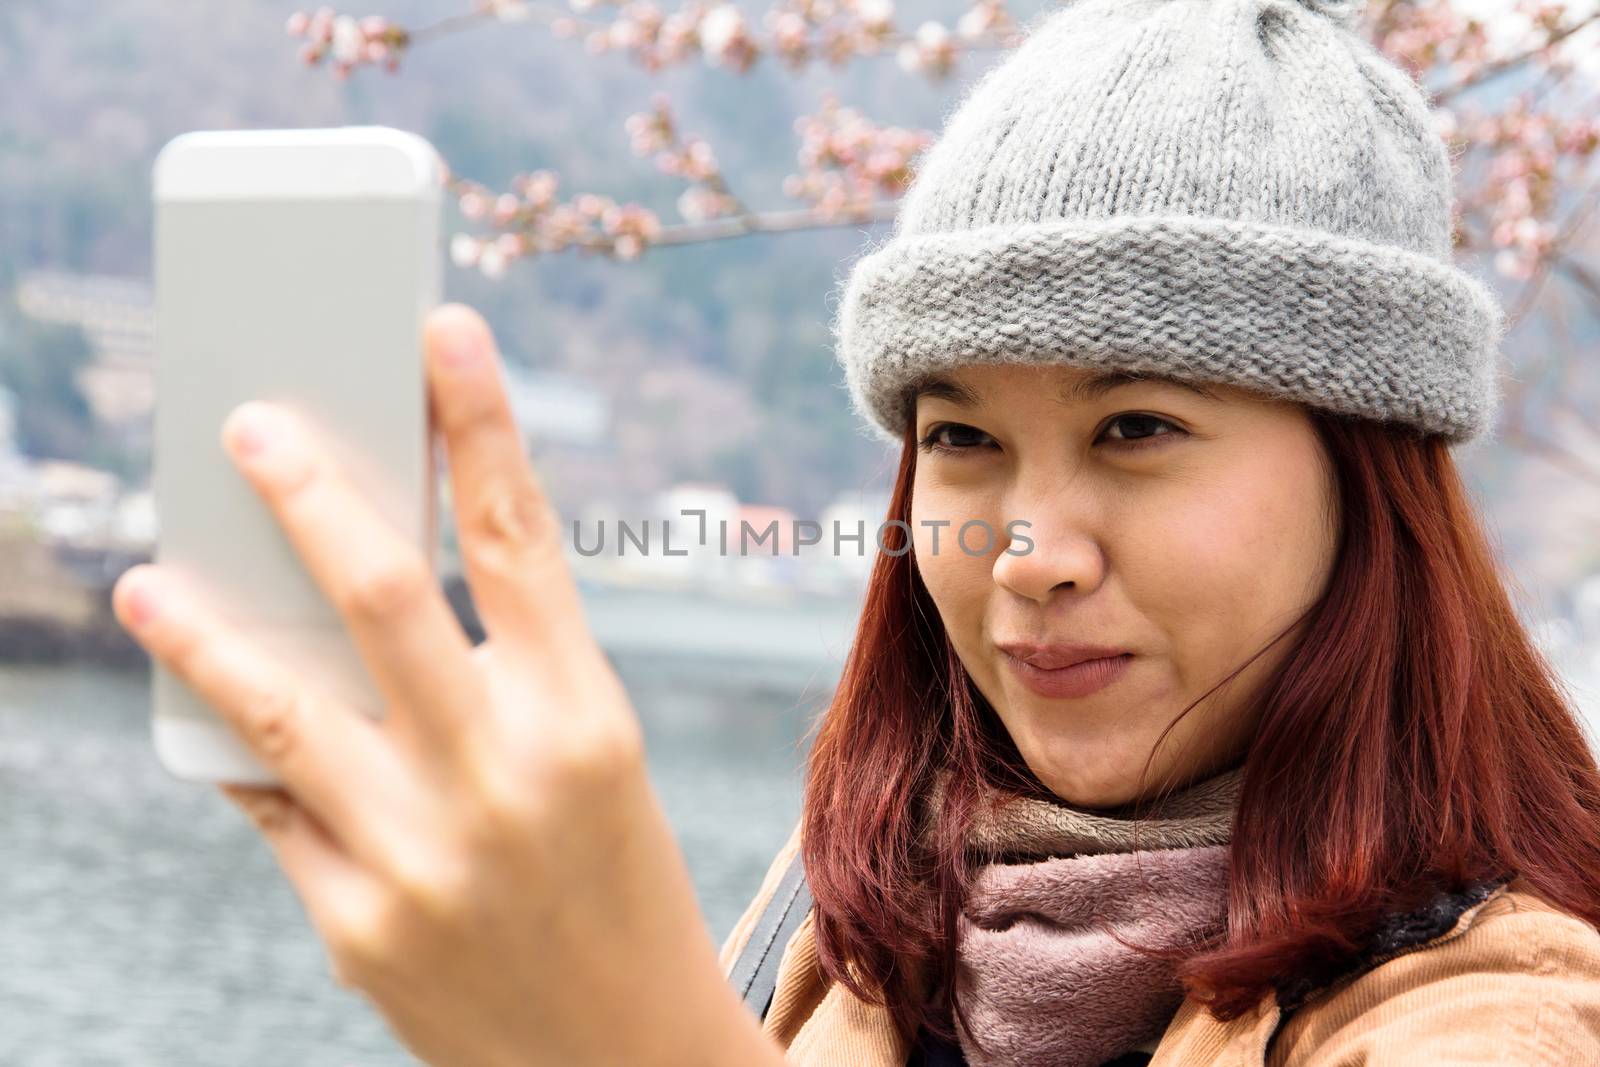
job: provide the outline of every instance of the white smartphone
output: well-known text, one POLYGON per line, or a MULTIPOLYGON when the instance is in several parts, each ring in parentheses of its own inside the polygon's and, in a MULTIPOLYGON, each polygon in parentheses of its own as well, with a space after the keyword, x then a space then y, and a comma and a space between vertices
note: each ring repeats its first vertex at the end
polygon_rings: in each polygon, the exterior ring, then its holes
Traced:
MULTIPOLYGON (((434 445, 430 429, 421 333, 424 318, 441 298, 441 161, 428 141, 390 127, 351 128, 189 132, 163 147, 153 166, 157 371, 152 483, 159 530, 154 559, 177 573, 214 609, 308 685, 375 718, 384 705, 329 600, 314 583, 280 525, 221 447, 220 427, 232 408, 251 398, 290 405, 322 434, 359 489, 437 570, 434 445)), ((275 784, 277 780, 221 717, 170 671, 153 662, 152 731, 158 759, 173 775, 192 781, 275 784)))

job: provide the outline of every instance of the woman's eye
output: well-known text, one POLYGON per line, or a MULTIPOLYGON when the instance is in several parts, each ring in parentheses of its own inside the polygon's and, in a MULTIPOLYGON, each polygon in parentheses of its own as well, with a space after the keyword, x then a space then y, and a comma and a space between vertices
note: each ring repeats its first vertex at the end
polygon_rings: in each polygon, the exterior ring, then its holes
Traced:
MULTIPOLYGON (((1129 413, 1116 416, 1108 422, 1100 440, 1121 449, 1137 449, 1154 446, 1167 439, 1187 435, 1186 431, 1169 420, 1149 414, 1129 413)), ((919 441, 919 448, 926 453, 958 454, 995 444, 991 436, 983 431, 965 424, 945 423, 933 426, 919 441)))
POLYGON ((986 433, 973 427, 961 424, 936 424, 919 440, 919 448, 924 452, 956 453, 970 450, 992 440, 986 433))
POLYGON ((1186 432, 1168 420, 1149 414, 1132 413, 1116 416, 1108 423, 1104 438, 1120 447, 1140 448, 1165 438, 1181 435, 1186 432), (1112 430, 1118 427, 1124 428, 1120 435, 1112 434, 1112 430), (1159 427, 1167 427, 1169 432, 1162 432, 1159 427))

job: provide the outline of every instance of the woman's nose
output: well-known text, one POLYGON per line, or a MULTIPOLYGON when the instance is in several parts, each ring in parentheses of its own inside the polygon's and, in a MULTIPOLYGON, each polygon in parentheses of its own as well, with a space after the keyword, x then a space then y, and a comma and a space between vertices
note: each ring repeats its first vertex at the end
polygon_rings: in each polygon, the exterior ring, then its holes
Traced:
POLYGON ((1001 549, 993 566, 993 578, 998 586, 1043 606, 1058 589, 1071 589, 1082 595, 1097 587, 1103 579, 1106 569, 1105 553, 1097 540, 1075 523, 1052 516, 1041 520, 1035 518, 1012 524, 1009 539, 1003 532, 1000 539, 1001 549))

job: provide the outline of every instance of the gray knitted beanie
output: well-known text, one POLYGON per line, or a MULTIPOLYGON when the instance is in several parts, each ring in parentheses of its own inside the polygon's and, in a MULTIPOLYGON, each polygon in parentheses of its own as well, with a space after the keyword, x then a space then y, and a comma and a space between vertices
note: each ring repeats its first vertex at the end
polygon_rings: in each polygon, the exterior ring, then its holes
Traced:
POLYGON ((1354 31, 1360 0, 1071 0, 1034 19, 1017 51, 974 82, 923 159, 885 244, 856 261, 845 284, 833 330, 855 407, 887 441, 898 443, 913 414, 908 391, 925 375, 969 363, 1055 364, 1152 372, 1243 387, 1339 413, 1410 424, 1458 445, 1491 429, 1499 399, 1496 363, 1504 316, 1489 286, 1452 263, 1452 164, 1418 83, 1354 31))

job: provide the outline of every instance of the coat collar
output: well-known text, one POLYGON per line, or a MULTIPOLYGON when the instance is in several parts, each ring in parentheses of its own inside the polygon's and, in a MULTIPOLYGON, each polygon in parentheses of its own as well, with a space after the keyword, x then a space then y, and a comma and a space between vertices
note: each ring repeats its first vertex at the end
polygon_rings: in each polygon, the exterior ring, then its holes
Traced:
POLYGON ((1511 874, 1476 882, 1458 892, 1441 892, 1420 910, 1390 913, 1357 959, 1334 972, 1326 972, 1290 982, 1260 998, 1254 1008, 1234 1020, 1219 1021, 1207 1011, 1204 1003, 1193 996, 1185 998, 1146 1067, 1177 1067, 1201 1062, 1215 1067, 1261 1067, 1266 1061, 1269 1042, 1290 1013, 1315 1002, 1342 983, 1400 955, 1432 948, 1464 934, 1487 902, 1507 892, 1511 874))

